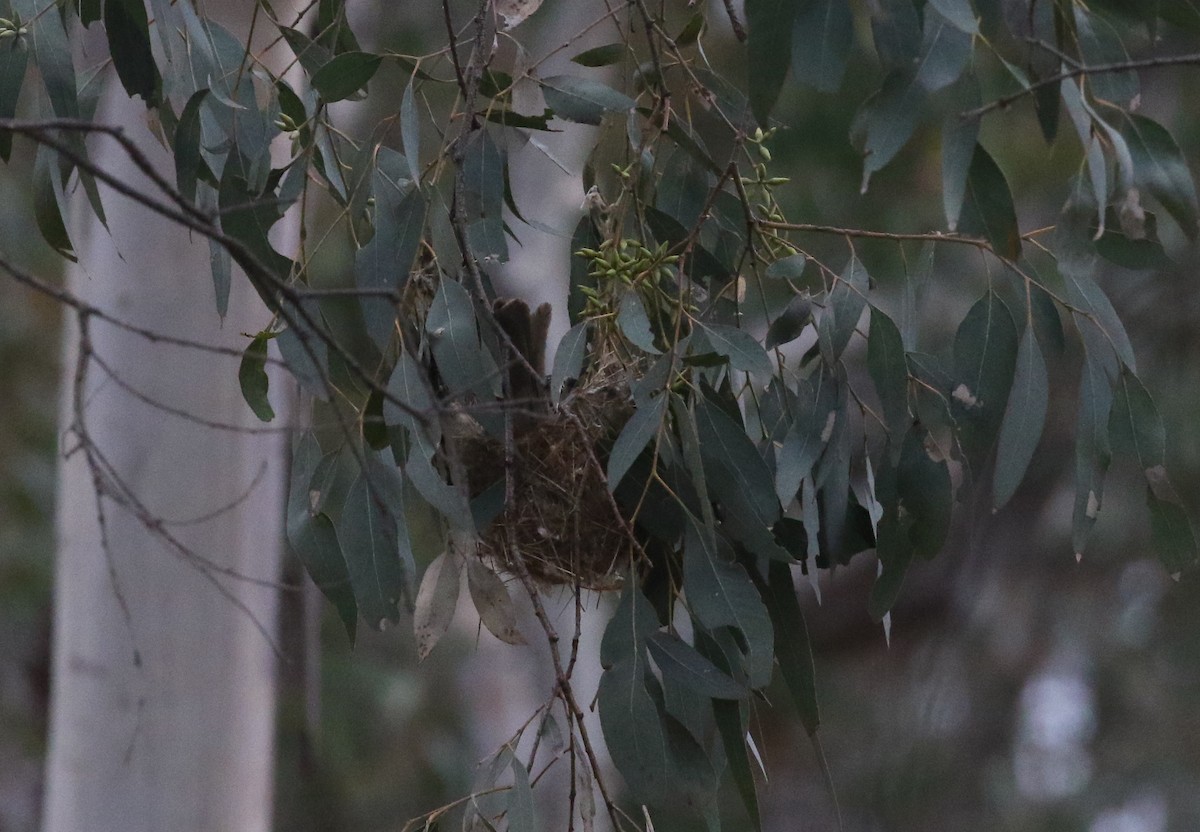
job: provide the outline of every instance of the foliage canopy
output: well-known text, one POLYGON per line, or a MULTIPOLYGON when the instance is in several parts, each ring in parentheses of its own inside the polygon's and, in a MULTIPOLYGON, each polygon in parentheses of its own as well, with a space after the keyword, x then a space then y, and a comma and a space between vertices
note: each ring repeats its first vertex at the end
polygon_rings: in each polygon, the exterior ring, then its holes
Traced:
MULTIPOLYGON (((692 817, 716 828, 715 786, 728 773, 758 823, 749 709, 777 666, 809 735, 819 727, 811 651, 793 580, 875 554, 879 571, 866 605, 885 621, 913 560, 939 554, 962 496, 983 490, 998 510, 1016 493, 1037 450, 1052 400, 1048 361, 1067 362, 1066 338, 1081 342, 1072 547, 1081 557, 1102 502, 1111 455, 1128 453, 1144 473, 1153 540, 1170 574, 1196 566, 1193 527, 1167 476, 1164 430, 1118 313, 1095 279, 1098 262, 1151 270, 1168 258, 1158 233, 1194 240, 1200 216, 1192 174, 1167 128, 1138 111, 1141 71, 1200 60, 1159 50, 1200 30, 1200 16, 1188 2, 914 0, 745 0, 745 21, 673 3, 616 2, 564 45, 578 69, 549 76, 522 44, 521 25, 539 1, 417 4, 445 20, 445 47, 423 56, 365 47, 348 24, 343 0, 319 0, 293 20, 257 3, 255 18, 295 65, 273 75, 252 48, 189 2, 0 0, 0 156, 9 159, 14 134, 37 142, 33 179, 37 225, 52 248, 73 259, 64 203, 77 185, 103 223, 99 184, 126 194, 132 189, 89 162, 87 136, 122 143, 136 163, 145 161, 124 129, 91 121, 102 86, 114 80, 146 103, 156 135, 174 153, 175 179, 135 193, 141 204, 209 238, 216 309, 224 316, 235 263, 265 302, 270 318, 246 346, 238 382, 256 416, 274 419, 266 366, 280 360, 312 399, 311 428, 296 436, 287 521, 288 540, 353 637, 359 618, 374 628, 412 614, 420 655, 428 655, 451 622, 463 577, 483 625, 507 643, 524 642, 505 575, 530 599, 546 634, 558 677, 546 705, 482 772, 478 790, 507 787, 470 805, 482 823, 532 829, 531 766, 561 717, 581 796, 571 813, 590 824, 596 756, 571 679, 579 643, 565 651, 540 599, 555 586, 621 591, 603 641, 598 706, 605 741, 632 798, 655 819, 692 817), (778 195, 794 185, 771 170, 777 103, 793 83, 837 95, 851 67, 879 76, 878 91, 858 104, 851 140, 862 156, 863 192, 927 122, 940 122, 944 229, 899 233, 788 221, 778 195), (1031 106, 1046 142, 1080 147, 1055 226, 1025 231, 1004 170, 980 138, 980 122, 1031 106), (595 126, 593 152, 581 174, 582 218, 565 230, 525 221, 509 181, 509 156, 566 121, 595 126), (571 238, 569 329, 543 372, 546 312, 496 297, 489 274, 531 225, 571 238), (980 251, 986 279, 945 352, 927 353, 916 318, 936 253, 952 246, 980 251), (880 291, 855 247, 865 238, 921 247, 897 291, 880 291), (344 284, 318 284, 309 262, 329 234, 354 241, 344 284), (385 66, 409 77, 378 123, 364 123, 345 102, 373 104, 385 66), (82 27, 102 28, 112 61, 82 68, 71 56, 82 27), (306 211, 299 250, 278 251, 268 235, 289 210, 306 211), (847 240, 845 262, 824 262, 805 243, 822 234, 847 240), (42 118, 14 121, 19 98, 42 118), (733 54, 721 33, 729 25, 744 44, 733 54)), ((616 828, 634 827, 611 785, 597 789, 616 828)))

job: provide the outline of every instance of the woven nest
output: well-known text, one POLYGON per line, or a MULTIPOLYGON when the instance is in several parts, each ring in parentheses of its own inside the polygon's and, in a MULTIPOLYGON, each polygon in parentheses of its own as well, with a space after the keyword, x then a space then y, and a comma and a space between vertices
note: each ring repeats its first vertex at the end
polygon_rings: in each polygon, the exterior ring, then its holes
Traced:
MULTIPOLYGON (((599 591, 619 589, 635 555, 636 546, 627 533, 628 522, 617 515, 605 480, 595 464, 606 465, 608 450, 633 410, 623 372, 614 367, 609 373, 592 373, 555 409, 528 422, 514 436, 513 498, 482 536, 478 553, 507 571, 515 572, 519 557, 533 578, 545 585, 571 585, 599 591)), ((505 476, 502 444, 490 440, 488 448, 475 447, 465 456, 473 491, 491 485, 505 476)))

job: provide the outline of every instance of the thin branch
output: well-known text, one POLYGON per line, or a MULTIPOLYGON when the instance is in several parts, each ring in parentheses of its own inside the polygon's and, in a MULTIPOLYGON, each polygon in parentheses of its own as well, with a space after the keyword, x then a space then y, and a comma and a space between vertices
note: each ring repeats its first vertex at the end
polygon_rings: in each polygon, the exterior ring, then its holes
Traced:
POLYGON ((1077 77, 1098 74, 1106 74, 1161 67, 1200 64, 1200 52, 1184 55, 1155 57, 1096 65, 1077 65, 1052 76, 1033 82, 1014 93, 1003 96, 979 107, 962 112, 959 117, 964 122, 978 119, 995 110, 1005 108, 1021 98, 1034 93, 1041 88, 1077 77))

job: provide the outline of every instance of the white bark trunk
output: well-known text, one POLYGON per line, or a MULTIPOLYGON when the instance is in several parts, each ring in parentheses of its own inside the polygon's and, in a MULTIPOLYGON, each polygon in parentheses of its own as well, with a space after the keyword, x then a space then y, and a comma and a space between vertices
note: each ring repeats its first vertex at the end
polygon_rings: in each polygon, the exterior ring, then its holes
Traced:
MULTIPOLYGON (((78 439, 66 430, 60 467, 59 550, 56 572, 52 709, 44 811, 45 832, 169 830, 263 832, 271 827, 276 662, 267 634, 276 631, 277 590, 200 570, 110 499, 102 502, 109 550, 102 548, 94 483, 83 452, 70 453, 78 439)), ((138 401, 93 364, 87 374, 84 413, 90 437, 121 479, 173 537, 218 568, 276 582, 281 552, 286 434, 215 431, 138 401)), ((106 195, 111 236, 92 219, 76 240, 82 266, 69 270, 68 287, 75 294, 131 323, 179 337, 240 348, 270 317, 236 272, 228 317, 222 325, 215 310, 207 244, 110 191, 106 195)), ((260 425, 239 395, 236 358, 154 343, 94 320, 90 324, 94 351, 126 382, 149 398, 203 419, 252 427, 260 425)), ((96 119, 124 126, 172 181, 169 159, 145 128, 142 102, 129 102, 115 79, 96 119)), ((67 313, 62 425, 75 420, 72 386, 80 338, 76 319, 67 313)), ((115 143, 97 142, 92 161, 132 184, 144 183, 115 143)), ((284 402, 275 390, 276 425, 286 421, 284 402)))

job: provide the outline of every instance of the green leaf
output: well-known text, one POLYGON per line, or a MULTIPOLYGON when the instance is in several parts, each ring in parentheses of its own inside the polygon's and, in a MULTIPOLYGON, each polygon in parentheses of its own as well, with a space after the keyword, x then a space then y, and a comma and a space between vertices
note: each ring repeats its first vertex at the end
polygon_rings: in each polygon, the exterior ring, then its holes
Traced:
POLYGON ((334 606, 352 644, 355 640, 358 609, 350 584, 349 573, 337 537, 336 530, 328 515, 313 511, 311 504, 311 485, 321 458, 320 448, 311 430, 297 436, 293 448, 286 526, 288 542, 301 561, 313 582, 334 606))
POLYGON ((799 337, 812 319, 812 304, 807 292, 793 296, 784 310, 770 325, 766 336, 765 345, 768 350, 789 343, 799 337))
POLYGON ((889 435, 897 439, 907 433, 912 420, 908 406, 908 371, 902 337, 898 328, 891 318, 873 306, 871 312, 871 323, 868 341, 867 365, 881 402, 884 419, 889 435))
POLYGON ((624 43, 616 42, 592 48, 578 54, 570 60, 575 63, 587 67, 599 67, 612 65, 621 61, 628 54, 628 48, 624 43))
MULTIPOLYGON (((1168 485, 1166 494, 1158 493, 1163 490, 1159 482, 1152 478, 1147 489, 1147 497, 1150 513, 1152 540, 1165 569, 1176 579, 1185 570, 1195 567, 1200 558, 1193 528, 1186 511, 1168 485)), ((1160 475, 1165 479, 1165 472, 1160 475)))
POLYGON ((425 326, 438 371, 452 396, 471 391, 481 393, 491 390, 490 365, 485 362, 479 339, 473 302, 466 289, 459 283, 450 279, 443 279, 431 305, 425 326))
POLYGON ((477 255, 484 258, 494 257, 502 261, 507 259, 507 248, 504 236, 503 212, 504 208, 506 157, 486 129, 473 132, 464 150, 462 175, 466 193, 465 208, 470 221, 471 240, 477 255))
POLYGON ((803 275, 808 259, 806 255, 798 253, 775 260, 766 270, 765 276, 772 279, 779 279, 794 280, 798 279, 803 275))
POLYGON ((615 490, 636 459, 655 437, 662 425, 667 402, 667 396, 659 395, 651 399, 650 405, 639 407, 622 429, 615 442, 609 457, 607 472, 608 487, 610 491, 615 490))
POLYGON ((842 0, 810 0, 800 4, 795 14, 791 46, 791 68, 796 81, 813 85, 819 92, 835 93, 841 85, 853 39, 853 17, 850 5, 842 0))
POLYGON ((175 131, 173 146, 175 157, 176 179, 177 187, 181 195, 192 203, 197 200, 197 185, 201 172, 207 168, 201 156, 202 133, 201 122, 201 107, 210 92, 206 89, 195 93, 189 98, 182 111, 175 131))
POLYGON ((1130 454, 1138 461, 1144 472, 1164 465, 1166 457, 1165 429, 1157 408, 1145 387, 1135 374, 1124 369, 1116 380, 1114 401, 1108 427, 1113 446, 1118 451, 1130 454))
POLYGON ((746 0, 744 7, 748 32, 747 50, 748 56, 748 88, 752 112, 759 124, 766 127, 787 73, 792 51, 793 26, 797 5, 793 0, 746 0))
POLYGON ((1075 496, 1072 531, 1072 546, 1077 558, 1081 558, 1103 501, 1104 478, 1111 459, 1108 425, 1113 405, 1113 392, 1109 377, 1100 358, 1090 350, 1086 350, 1080 382, 1075 455, 1075 496))
POLYGON ((57 181, 60 168, 55 154, 48 147, 39 144, 35 157, 33 176, 33 202, 35 222, 45 241, 62 256, 73 262, 77 261, 73 246, 63 219, 58 195, 62 189, 61 181, 57 181))
POLYGON ((148 18, 143 0, 105 0, 103 13, 105 29, 111 57, 121 83, 130 97, 140 96, 148 107, 155 107, 160 103, 162 81, 151 50, 148 18))
POLYGON ((782 562, 770 562, 768 591, 764 594, 775 632, 775 650, 781 673, 808 736, 814 735, 820 723, 819 710, 816 692, 814 659, 807 626, 797 598, 790 567, 782 562))
POLYGON ((1080 312, 1074 312, 1075 322, 1087 341, 1089 331, 1098 335, 1095 340, 1107 350, 1113 350, 1122 363, 1131 370, 1136 371, 1136 362, 1131 342, 1123 324, 1107 296, 1086 271, 1068 266, 1061 271, 1067 291, 1067 301, 1080 312))
POLYGON ((343 52, 322 65, 311 77, 312 86, 326 103, 332 103, 348 98, 364 88, 375 74, 382 61, 381 56, 362 52, 343 52))
POLYGON ((982 235, 989 242, 996 254, 1013 261, 1019 260, 1021 253, 1021 239, 1013 202, 1009 187, 1003 173, 981 144, 976 144, 967 177, 966 196, 962 211, 960 229, 963 233, 982 235))
POLYGON ((948 536, 951 524, 954 498, 952 481, 946 461, 932 451, 928 431, 914 424, 905 438, 896 471, 896 493, 898 502, 909 522, 908 537, 914 553, 930 559, 941 550, 948 536))
POLYGON ((600 652, 601 666, 607 669, 624 660, 641 657, 647 637, 659 629, 660 625, 653 607, 639 588, 636 581, 630 581, 627 585, 602 637, 600 652))
POLYGON ((400 616, 398 604, 405 591, 405 577, 399 554, 399 545, 396 521, 388 507, 399 503, 402 481, 396 468, 367 454, 365 467, 355 479, 349 491, 337 525, 338 536, 347 563, 351 584, 361 613, 371 627, 378 630, 388 622, 397 622, 400 616))
POLYGON ((750 692, 717 667, 694 648, 672 633, 654 632, 647 639, 649 653, 664 676, 670 676, 687 688, 709 699, 736 700, 745 699, 750 692))
POLYGON ((892 71, 886 78, 881 88, 866 101, 855 116, 851 131, 852 139, 864 156, 863 175, 861 192, 866 193, 872 175, 886 166, 907 143, 916 128, 926 95, 924 88, 918 84, 910 68, 892 71))
POLYGON ((653 804, 665 799, 669 792, 670 761, 665 730, 657 707, 647 688, 644 672, 645 659, 626 658, 606 670, 601 677, 597 698, 598 707, 605 743, 616 767, 632 792, 640 801, 653 804))
POLYGON ((999 436, 996 464, 993 481, 993 509, 998 510, 1007 503, 1023 479, 1042 435, 1048 406, 1049 389, 1046 365, 1033 326, 1029 325, 1025 329, 1017 354, 1015 374, 999 436))
POLYGON ((839 394, 837 378, 832 374, 823 371, 800 383, 797 398, 798 411, 781 445, 777 450, 775 479, 777 496, 787 505, 795 499, 801 481, 811 473, 813 466, 832 435, 838 418, 839 394))
MULTIPOLYGON (((0 45, 0 119, 10 119, 15 116, 20 92, 25 78, 29 55, 29 50, 16 46, 15 39, 11 39, 0 45)), ((6 163, 10 160, 13 134, 7 131, 0 132, 0 158, 6 163)))
POLYGON ((75 119, 80 117, 76 77, 72 59, 73 51, 56 4, 53 0, 12 0, 11 6, 28 28, 34 62, 38 68, 50 99, 53 112, 57 117, 75 119))
POLYGON ((713 710, 716 723, 721 736, 726 757, 736 786, 755 830, 761 830, 761 819, 754 779, 747 752, 747 740, 742 718, 742 708, 739 703, 727 701, 713 701, 713 710))
POLYGON ((917 60, 921 41, 920 19, 912 0, 877 0, 872 4, 870 22, 876 48, 881 64, 888 70, 907 69, 917 60))
POLYGON ((943 204, 948 227, 952 232, 957 229, 963 205, 967 192, 968 180, 979 132, 979 120, 974 120, 964 123, 956 116, 950 116, 945 123, 942 132, 942 158, 943 204))
POLYGON ((696 11, 674 39, 675 43, 678 47, 684 47, 689 46, 697 42, 701 34, 705 28, 706 20, 703 11, 696 11))
MULTIPOLYGON (((389 290, 398 293, 407 280, 423 236, 426 206, 422 193, 413 186, 402 188, 379 168, 373 175, 372 193, 375 200, 374 235, 355 255, 354 266, 356 288, 370 290, 389 290)), ((388 297, 364 296, 359 298, 366 330, 381 352, 386 352, 396 330, 396 299, 388 297)))
POLYGON ((270 422, 275 415, 268 399, 269 380, 265 368, 268 344, 271 337, 269 333, 263 332, 256 335, 243 354, 239 369, 239 382, 244 399, 258 418, 264 422, 270 422))
POLYGON ((510 768, 513 773, 513 785, 508 796, 508 830, 529 830, 533 832, 538 828, 535 816, 533 794, 528 771, 514 756, 510 763, 510 768))
MULTIPOLYGON (((1141 270, 1162 269, 1169 266, 1170 262, 1158 237, 1156 216, 1153 212, 1145 211, 1142 231, 1136 237, 1122 229, 1119 216, 1116 209, 1110 206, 1106 212, 1105 229, 1101 237, 1094 242, 1098 254, 1111 262, 1128 269, 1141 270)), ((1099 229, 1097 224, 1093 224, 1093 237, 1099 229)))
POLYGON ((546 103, 559 118, 586 124, 599 125, 604 115, 611 112, 627 112, 635 106, 635 100, 597 81, 566 75, 559 75, 540 80, 546 103))
POLYGON ((960 441, 973 470, 979 472, 1000 428, 1012 384, 1018 347, 1018 332, 1009 310, 994 292, 989 292, 971 308, 956 332, 954 345, 954 386, 951 391, 951 410, 959 429, 960 441))
POLYGON ((732 627, 740 631, 745 647, 745 667, 751 687, 758 689, 770 682, 774 658, 772 625, 766 609, 743 566, 730 558, 731 553, 717 551, 722 542, 710 543, 695 522, 690 522, 685 537, 683 564, 683 582, 689 606, 696 619, 711 632, 723 627, 732 627))
POLYGON ((281 26, 279 30, 284 39, 297 57, 302 68, 311 78, 333 58, 333 53, 326 47, 313 41, 305 34, 295 29, 281 26))
POLYGON ((582 372, 587 352, 587 342, 589 326, 589 321, 582 321, 571 328, 562 338, 556 350, 551 377, 550 392, 552 402, 557 405, 561 398, 564 386, 567 382, 578 378, 582 372))
POLYGON ((425 372, 407 350, 402 350, 387 384, 388 399, 383 401, 382 416, 386 426, 401 426, 418 435, 424 435, 431 448, 440 440, 440 423, 436 414, 436 404, 425 372), (423 414, 426 420, 424 424, 413 414, 423 414), (408 410, 403 409, 400 404, 407 406, 408 410))
POLYGON ((737 327, 717 324, 699 324, 699 328, 703 332, 714 351, 727 359, 732 368, 752 373, 767 375, 773 372, 774 366, 763 347, 751 334, 737 327))
POLYGON ((655 355, 661 354, 661 350, 656 346, 654 333, 640 294, 636 289, 630 289, 622 297, 617 316, 617 323, 621 331, 630 342, 643 351, 655 355))
POLYGON ((1134 163, 1134 182, 1156 198, 1176 221, 1189 240, 1196 240, 1200 214, 1194 182, 1186 160, 1172 136, 1164 127, 1147 117, 1122 112, 1121 133, 1125 138, 1134 163))
POLYGON ((400 110, 401 139, 411 178, 414 183, 419 187, 421 177, 420 168, 420 120, 416 105, 412 80, 405 87, 400 110))
POLYGON ((760 556, 790 561, 790 555, 774 541, 771 530, 782 513, 771 471, 747 435, 741 423, 705 396, 697 401, 694 408, 701 456, 707 486, 724 509, 724 528, 751 551, 760 556))
POLYGON ((834 364, 848 345, 855 331, 866 305, 866 295, 869 289, 869 277, 865 268, 859 259, 853 256, 830 292, 826 306, 818 326, 818 331, 822 355, 828 365, 834 364))
MULTIPOLYGON (((1083 64, 1091 66, 1127 63, 1131 58, 1118 31, 1107 19, 1090 13, 1083 6, 1071 5, 1074 15, 1074 34, 1083 64)), ((1087 82, 1094 96, 1122 107, 1134 106, 1134 99, 1140 95, 1137 72, 1131 71, 1088 74, 1087 82)))
POLYGON ((972 37, 956 27, 935 10, 927 6, 925 11, 924 34, 916 72, 916 81, 926 91, 932 93, 944 88, 958 80, 969 65, 972 52, 972 37))
POLYGON ((978 24, 976 14, 969 0, 928 0, 929 5, 935 9, 948 21, 961 31, 969 35, 975 35, 978 31, 978 24))

